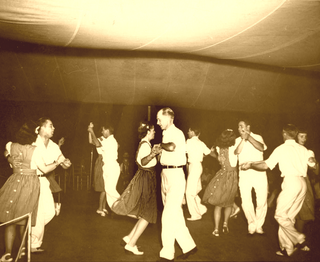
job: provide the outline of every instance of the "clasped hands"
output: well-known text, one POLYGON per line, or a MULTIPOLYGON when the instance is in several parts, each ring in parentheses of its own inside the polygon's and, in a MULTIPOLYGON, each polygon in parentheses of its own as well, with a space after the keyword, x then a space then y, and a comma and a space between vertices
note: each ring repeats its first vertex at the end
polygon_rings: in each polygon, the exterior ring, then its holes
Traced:
POLYGON ((94 125, 91 121, 88 127, 88 132, 93 132, 93 129, 94 125))
POLYGON ((155 155, 157 155, 162 152, 162 149, 161 144, 155 144, 152 149, 152 153, 155 155))
POLYGON ((246 162, 240 165, 240 170, 247 170, 251 168, 251 166, 252 162, 250 161, 248 162, 246 162))

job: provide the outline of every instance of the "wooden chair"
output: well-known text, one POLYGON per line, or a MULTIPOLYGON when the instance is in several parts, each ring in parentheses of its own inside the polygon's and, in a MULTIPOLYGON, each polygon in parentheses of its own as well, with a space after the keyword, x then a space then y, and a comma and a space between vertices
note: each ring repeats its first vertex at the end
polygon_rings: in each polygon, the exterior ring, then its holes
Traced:
POLYGON ((73 190, 82 190, 85 183, 86 189, 86 190, 90 190, 90 175, 85 169, 84 165, 80 164, 75 164, 71 166, 72 179, 73 183, 73 190))

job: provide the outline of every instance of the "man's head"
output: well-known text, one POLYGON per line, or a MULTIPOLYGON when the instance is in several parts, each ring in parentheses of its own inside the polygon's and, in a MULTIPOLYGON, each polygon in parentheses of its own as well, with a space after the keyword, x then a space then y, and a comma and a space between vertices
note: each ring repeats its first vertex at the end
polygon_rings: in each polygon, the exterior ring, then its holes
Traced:
POLYGON ((284 141, 289 139, 293 139, 294 140, 296 138, 298 131, 297 127, 295 125, 291 124, 288 124, 284 126, 283 129, 282 133, 284 141))
POLYGON ((106 138, 113 134, 114 132, 114 127, 111 125, 105 125, 103 126, 102 126, 101 130, 102 136, 106 138))
POLYGON ((245 132, 246 132, 246 131, 250 133, 251 132, 251 128, 250 123, 248 120, 244 119, 244 120, 239 121, 238 126, 238 130, 240 135, 245 132))
POLYGON ((43 117, 38 120, 38 127, 36 129, 36 133, 40 135, 42 137, 51 138, 53 136, 55 128, 54 127, 52 122, 49 118, 45 117, 43 117))
POLYGON ((173 123, 174 118, 174 114, 173 110, 167 107, 158 111, 157 116, 157 123, 163 131, 169 128, 173 123))
POLYGON ((188 131, 188 137, 191 138, 195 136, 199 136, 198 137, 200 136, 200 129, 198 127, 194 126, 190 126, 189 130, 188 131))

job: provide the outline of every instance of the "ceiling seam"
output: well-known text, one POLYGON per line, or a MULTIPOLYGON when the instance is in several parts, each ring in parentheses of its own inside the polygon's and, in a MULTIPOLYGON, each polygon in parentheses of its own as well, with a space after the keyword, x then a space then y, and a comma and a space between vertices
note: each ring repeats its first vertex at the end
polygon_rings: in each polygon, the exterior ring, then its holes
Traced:
POLYGON ((102 100, 101 93, 100 79, 99 78, 97 64, 96 59, 94 59, 95 68, 97 80, 98 86, 99 102, 101 103, 102 100))
POLYGON ((241 79, 242 80, 238 82, 237 88, 233 95, 230 99, 229 102, 225 103, 224 109, 227 110, 227 108, 238 92, 238 91, 240 88, 240 84, 241 84, 245 74, 245 70, 244 69, 241 79))
POLYGON ((262 21, 268 17, 280 8, 287 0, 283 0, 279 6, 275 8, 275 9, 265 16, 250 26, 234 35, 227 38, 217 43, 201 48, 193 50, 186 52, 187 53, 191 53, 204 50, 213 47, 229 40, 241 34, 255 26, 262 21))
POLYGON ((204 88, 205 83, 207 78, 210 66, 209 62, 207 65, 206 73, 201 87, 200 92, 199 92, 197 97, 193 103, 192 106, 195 107, 195 105, 199 98, 202 93, 202 92, 204 88))
POLYGON ((31 85, 25 72, 24 68, 21 64, 16 53, 15 52, 15 56, 19 65, 21 70, 22 70, 23 74, 24 75, 29 87, 29 91, 30 89, 31 91, 34 95, 33 89, 31 85))

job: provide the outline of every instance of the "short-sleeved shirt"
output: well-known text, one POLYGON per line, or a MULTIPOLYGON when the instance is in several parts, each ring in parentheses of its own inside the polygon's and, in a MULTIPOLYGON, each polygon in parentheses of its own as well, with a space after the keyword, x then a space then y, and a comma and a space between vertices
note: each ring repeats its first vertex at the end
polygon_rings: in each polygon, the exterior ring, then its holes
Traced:
POLYGON ((117 161, 118 157, 118 144, 116 140, 113 135, 110 135, 110 136, 106 138, 102 137, 100 141, 102 146, 97 148, 99 148, 102 150, 102 154, 104 163, 112 162, 117 161))
MULTIPOLYGON (((49 140, 47 147, 45 146, 43 141, 41 137, 38 135, 36 140, 32 145, 38 146, 37 147, 38 151, 42 158, 44 163, 47 165, 51 164, 58 159, 58 158, 62 153, 58 145, 55 143, 50 139, 49 140)), ((44 174, 38 168, 37 170, 37 174, 39 175, 44 174)), ((34 153, 37 154, 37 151, 34 153)))
POLYGON ((306 177, 309 163, 308 160, 310 156, 307 149, 303 146, 297 143, 292 139, 288 139, 281 145, 276 148, 265 162, 270 169, 273 169, 279 163, 279 168, 281 172, 281 177, 292 176, 299 176, 306 177))
POLYGON ((186 163, 186 142, 185 137, 182 131, 178 129, 173 123, 168 129, 163 131, 163 135, 162 142, 165 143, 169 143, 171 142, 175 144, 175 150, 172 152, 162 150, 160 161, 161 165, 171 165, 178 166, 185 165, 186 163))
POLYGON ((143 166, 141 163, 141 161, 144 157, 148 156, 151 152, 151 146, 150 142, 146 139, 142 139, 141 142, 146 141, 146 143, 142 143, 138 152, 136 160, 140 165, 146 168, 154 167, 157 163, 157 161, 155 157, 146 165, 143 166))
MULTIPOLYGON (((263 152, 262 152, 254 147, 249 141, 245 141, 244 143, 245 143, 240 154, 238 154, 239 165, 249 161, 259 161, 263 160, 263 152)), ((256 134, 255 134, 251 132, 250 135, 253 138, 257 141, 263 144, 264 149, 263 150, 264 152, 267 148, 267 147, 263 139, 260 135, 256 134)), ((234 148, 237 148, 243 138, 239 137, 236 140, 235 145, 236 147, 234 148)))
POLYGON ((206 155, 210 154, 211 150, 208 148, 204 142, 200 140, 198 136, 195 136, 187 140, 186 145, 186 149, 188 157, 188 161, 189 163, 202 162, 203 160, 203 156, 206 155))

